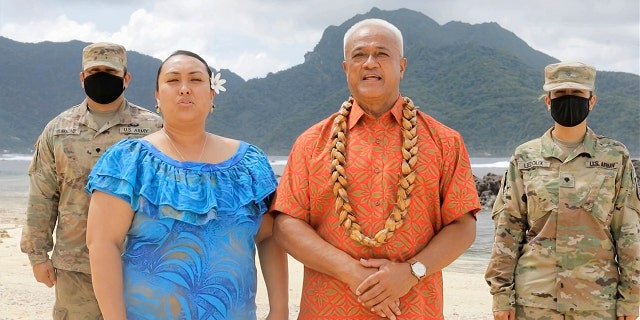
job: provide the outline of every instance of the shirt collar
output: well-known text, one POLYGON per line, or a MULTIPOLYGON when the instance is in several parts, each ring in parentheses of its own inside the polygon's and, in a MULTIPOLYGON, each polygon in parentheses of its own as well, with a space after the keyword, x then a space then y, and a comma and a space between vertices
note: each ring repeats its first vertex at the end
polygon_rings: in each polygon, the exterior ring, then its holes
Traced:
MULTIPOLYGON (((380 118, 387 116, 390 112, 395 121, 400 125, 402 124, 402 112, 404 101, 401 94, 399 94, 397 99, 392 108, 388 111, 380 116, 380 118)), ((354 101, 348 119, 348 128, 350 129, 354 127, 363 116, 367 115, 364 111, 354 99, 354 101)))

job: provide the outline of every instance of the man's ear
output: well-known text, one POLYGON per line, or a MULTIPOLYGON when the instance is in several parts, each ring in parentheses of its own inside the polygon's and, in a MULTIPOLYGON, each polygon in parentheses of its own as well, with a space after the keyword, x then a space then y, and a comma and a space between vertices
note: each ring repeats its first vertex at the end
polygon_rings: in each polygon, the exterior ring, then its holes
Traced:
POLYGON ((127 87, 128 87, 128 85, 131 79, 131 74, 128 72, 127 71, 124 77, 124 86, 127 87))

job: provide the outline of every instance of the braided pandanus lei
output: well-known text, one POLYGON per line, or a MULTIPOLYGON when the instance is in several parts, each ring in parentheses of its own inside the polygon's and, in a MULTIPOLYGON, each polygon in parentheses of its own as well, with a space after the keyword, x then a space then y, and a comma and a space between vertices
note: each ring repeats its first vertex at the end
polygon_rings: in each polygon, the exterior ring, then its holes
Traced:
POLYGON ((336 197, 335 203, 336 211, 339 216, 339 222, 350 238, 367 247, 378 247, 386 243, 402 225, 409 208, 411 193, 414 187, 416 176, 414 168, 417 162, 418 149, 417 144, 416 115, 417 111, 412 101, 407 97, 403 97, 404 102, 402 113, 402 131, 403 139, 402 150, 403 158, 397 193, 397 200, 383 228, 371 236, 363 234, 357 220, 346 190, 348 185, 345 169, 346 165, 347 135, 347 119, 354 101, 352 97, 343 103, 334 122, 331 156, 331 182, 333 186, 333 192, 336 197))

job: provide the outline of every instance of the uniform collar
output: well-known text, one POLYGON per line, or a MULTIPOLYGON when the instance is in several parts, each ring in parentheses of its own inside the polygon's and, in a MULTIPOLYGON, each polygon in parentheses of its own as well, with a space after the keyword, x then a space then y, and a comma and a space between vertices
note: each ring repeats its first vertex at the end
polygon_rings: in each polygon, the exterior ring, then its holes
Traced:
MULTIPOLYGON (((595 153, 595 148, 597 137, 595 133, 588 127, 584 137, 582 144, 578 145, 574 151, 569 155, 570 159, 581 154, 586 154, 590 157, 593 157, 595 153)), ((545 158, 554 157, 560 159, 562 158, 562 150, 557 146, 553 140, 551 132, 552 132, 553 128, 549 128, 544 134, 541 139, 542 147, 542 156, 545 158)))
MULTIPOLYGON (((79 106, 75 112, 74 116, 77 116, 79 122, 90 127, 96 122, 93 119, 93 115, 89 111, 87 100, 85 99, 79 106)), ((119 119, 118 123, 114 123, 113 125, 120 124, 130 124, 132 121, 132 116, 130 110, 128 101, 124 98, 116 112, 119 119)), ((101 128, 93 128, 98 130, 101 128)))

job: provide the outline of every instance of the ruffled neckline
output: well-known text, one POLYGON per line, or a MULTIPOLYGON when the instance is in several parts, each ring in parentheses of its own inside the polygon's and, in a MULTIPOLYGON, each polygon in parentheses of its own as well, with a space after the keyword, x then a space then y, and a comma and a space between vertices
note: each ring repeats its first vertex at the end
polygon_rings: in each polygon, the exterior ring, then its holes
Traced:
POLYGON ((114 144, 99 160, 89 177, 86 191, 98 190, 109 193, 129 202, 134 211, 143 213, 155 218, 170 218, 197 225, 202 225, 213 219, 235 215, 240 208, 254 202, 259 206, 256 214, 263 214, 268 208, 269 196, 275 191, 277 181, 266 156, 260 149, 243 141, 232 157, 220 163, 182 162, 167 156, 145 139, 128 139, 114 144))
POLYGON ((180 161, 171 157, 170 157, 158 149, 150 142, 144 139, 139 139, 139 142, 143 144, 145 148, 147 148, 150 153, 164 161, 178 168, 187 169, 193 169, 209 171, 220 170, 225 170, 231 167, 241 160, 250 145, 241 140, 239 146, 231 157, 219 163, 210 163, 190 161, 180 161))

